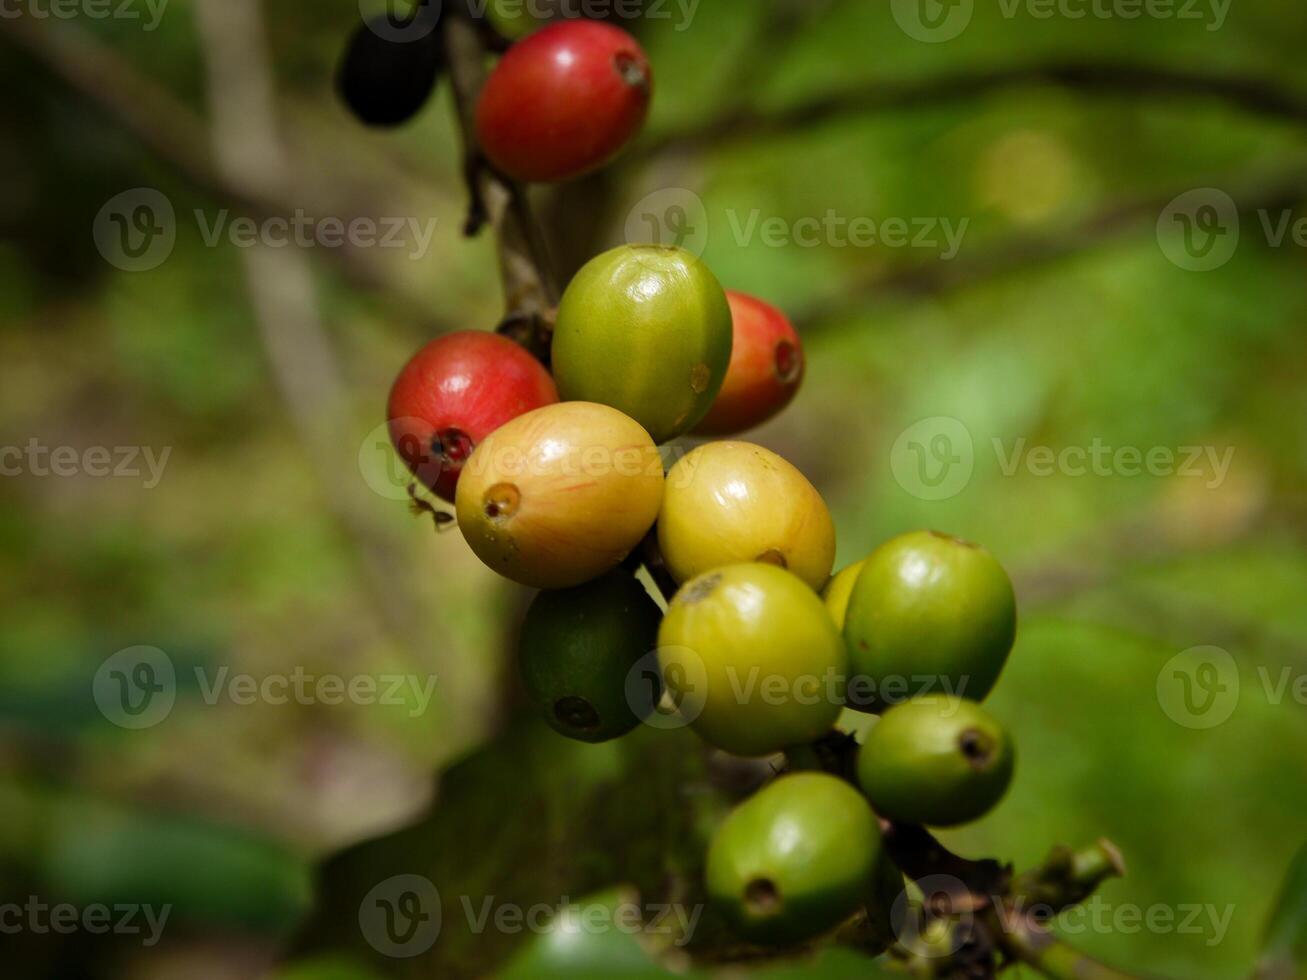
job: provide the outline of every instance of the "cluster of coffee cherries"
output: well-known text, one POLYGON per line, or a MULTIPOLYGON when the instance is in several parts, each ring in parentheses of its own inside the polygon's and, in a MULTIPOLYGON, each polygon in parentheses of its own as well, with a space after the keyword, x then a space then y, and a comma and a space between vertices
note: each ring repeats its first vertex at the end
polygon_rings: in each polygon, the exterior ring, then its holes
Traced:
MULTIPOLYGON (((822 496, 795 466, 761 445, 725 437, 681 453, 672 440, 736 436, 774 417, 794 398, 805 372, 801 340, 783 313, 765 301, 725 289, 701 259, 675 246, 626 245, 595 257, 573 277, 556 311, 548 366, 495 332, 458 332, 431 341, 400 371, 387 408, 392 439, 417 479, 453 507, 462 536, 484 564, 514 582, 539 589, 521 629, 520 666, 527 691, 550 726, 567 737, 597 743, 622 736, 669 708, 715 749, 740 757, 789 756, 788 770, 733 810, 714 835, 707 858, 707 890, 742 940, 768 945, 804 943, 901 894, 904 882, 882 844, 882 821, 939 827, 975 820, 996 805, 1012 778, 1014 749, 1006 732, 980 705, 996 682, 1015 639, 1016 617, 1012 583, 989 551, 951 536, 923 530, 895 538, 833 577, 835 526, 822 496), (873 717, 850 771, 838 775, 808 763, 850 709, 873 717), (655 650, 657 691, 640 696, 642 667, 655 650), (669 596, 665 611, 639 576, 643 563, 669 596)), ((479 134, 493 166, 520 180, 556 180, 602 165, 639 129, 650 95, 649 64, 632 38, 612 26, 569 21, 540 31, 509 50, 488 81, 478 109, 479 134)))

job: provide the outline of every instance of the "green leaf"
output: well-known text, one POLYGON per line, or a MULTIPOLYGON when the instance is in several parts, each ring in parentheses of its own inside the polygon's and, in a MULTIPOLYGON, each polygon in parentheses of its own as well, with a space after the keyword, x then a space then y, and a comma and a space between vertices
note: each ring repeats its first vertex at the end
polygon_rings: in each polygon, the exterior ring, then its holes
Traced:
POLYGON ((731 803, 726 794, 708 781, 703 745, 687 730, 659 731, 644 726, 621 740, 594 746, 567 741, 533 717, 519 720, 497 740, 452 767, 442 777, 434 809, 413 824, 387 836, 356 845, 327 862, 319 876, 318 909, 302 937, 301 952, 348 952, 387 977, 484 976, 500 969, 533 938, 532 924, 553 921, 560 909, 601 890, 629 885, 647 923, 664 903, 683 909, 645 937, 667 947, 682 939, 680 922, 699 912, 691 931, 695 946, 715 941, 723 929, 701 895, 701 866, 709 834, 731 803), (429 908, 438 933, 424 946, 397 957, 374 945, 359 917, 370 896, 402 875, 439 898, 429 908))
POLYGON ((1292 862, 1283 883, 1279 897, 1268 922, 1257 972, 1258 980, 1300 980, 1307 975, 1307 845, 1303 845, 1292 862))

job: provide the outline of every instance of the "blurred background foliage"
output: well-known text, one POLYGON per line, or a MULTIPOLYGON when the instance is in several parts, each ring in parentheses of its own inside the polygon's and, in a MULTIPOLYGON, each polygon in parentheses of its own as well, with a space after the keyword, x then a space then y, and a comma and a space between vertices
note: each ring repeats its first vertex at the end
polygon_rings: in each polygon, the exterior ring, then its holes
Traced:
MULTIPOLYGON (((0 21, 0 422, 5 446, 170 448, 162 479, 6 475, 0 482, 0 901, 169 902, 177 909, 163 939, 6 935, 16 976, 327 980, 484 975, 523 955, 523 935, 461 934, 456 894, 530 905, 624 885, 648 896, 690 895, 703 839, 733 786, 685 733, 642 731, 616 747, 566 745, 525 715, 511 660, 515 625, 530 596, 483 569, 456 534, 436 534, 386 485, 378 432, 390 379, 413 350, 437 331, 493 327, 503 309, 490 240, 464 241, 461 163, 447 85, 410 127, 367 132, 346 114, 331 89, 336 61, 359 16, 354 3, 170 0, 154 32, 124 20, 0 21), (215 163, 215 23, 243 12, 262 25, 285 175, 279 203, 314 215, 436 218, 430 252, 309 250, 309 333, 296 333, 250 300, 251 250, 207 245, 192 214, 238 213, 246 187, 215 163), (191 668, 205 673, 437 676, 432 705, 208 704, 191 668), (358 933, 356 892, 399 870, 428 874, 446 898, 446 930, 428 955, 409 962, 377 956, 358 933), (108 655, 139 643, 166 650, 180 676, 177 706, 159 726, 135 732, 109 724, 91 699, 92 678, 108 655), (176 250, 150 272, 120 272, 97 253, 90 230, 106 200, 138 186, 163 191, 179 215, 176 250), (75 84, 56 68, 60 51, 91 70, 75 84)), ((1303 835, 1307 790, 1307 712, 1262 681, 1307 672, 1307 297, 1301 248, 1267 246, 1254 210, 1290 208, 1307 217, 1306 7, 1286 0, 1240 0, 1217 29, 1205 19, 1041 18, 977 4, 970 27, 949 43, 921 44, 899 30, 886 3, 708 0, 691 18, 631 20, 656 66, 655 106, 644 140, 606 173, 535 195, 561 275, 622 238, 633 205, 665 187, 695 192, 707 211, 705 258, 725 284, 775 301, 799 318, 810 358, 805 389, 789 413, 753 435, 807 472, 835 511, 843 565, 900 531, 928 525, 985 542, 1015 574, 1023 619, 1016 651, 990 704, 1015 732, 1021 759, 1011 796, 981 823, 944 836, 958 850, 1030 865, 1054 842, 1113 838, 1131 871, 1101 894, 1110 905, 1231 907, 1227 933, 1096 929, 1068 938, 1101 957, 1142 971, 1203 980, 1246 976, 1280 877, 1303 835), (957 258, 924 248, 776 247, 732 233, 756 208, 761 217, 936 218, 969 223, 957 258), (1234 448, 1227 478, 1004 474, 1000 453, 1031 445, 1234 448), (1161 207, 1178 193, 1214 185, 1244 206, 1245 233, 1231 262, 1214 272, 1188 272, 1167 261, 1154 230, 1161 207), (1238 710, 1212 730, 1183 728, 1158 707, 1157 673, 1173 655, 1199 644, 1229 649, 1243 685, 1238 710), (936 415, 960 419, 977 447, 973 479, 951 499, 922 501, 894 479, 890 451, 908 425, 936 415), (1048 82, 980 83, 991 72, 1064 65, 1135 66, 1245 80, 1279 103, 1194 89, 1048 82), (824 115, 805 109, 780 127, 718 122, 741 107, 767 114, 854 89, 867 103, 824 115)), ((865 962, 835 950, 791 975, 868 976, 865 962)))

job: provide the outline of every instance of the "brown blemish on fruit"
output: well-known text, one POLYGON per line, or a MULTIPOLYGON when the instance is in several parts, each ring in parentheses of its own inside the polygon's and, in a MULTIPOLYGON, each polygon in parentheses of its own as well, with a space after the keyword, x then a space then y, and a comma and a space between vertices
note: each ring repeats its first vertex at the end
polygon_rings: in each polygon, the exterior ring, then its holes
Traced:
POLYGON ((976 729, 967 729, 960 734, 958 740, 959 748, 973 769, 982 770, 986 768, 992 759, 994 747, 991 739, 984 733, 976 729))
POLYGON ((707 364, 701 362, 692 369, 690 377, 690 385, 693 391, 697 394, 701 394, 707 390, 711 377, 711 373, 707 364))
POLYGON ((979 545, 965 539, 943 532, 932 530, 927 532, 932 536, 942 540, 948 541, 967 548, 974 549, 978 549, 979 545))
POLYGON ((802 371, 802 358, 798 348, 790 342, 784 340, 777 343, 774 353, 774 365, 777 377, 783 384, 791 384, 797 381, 802 371))
POLYGON ((650 85, 649 73, 637 57, 628 52, 618 52, 613 59, 613 66, 626 85, 648 92, 650 85))
POLYGON ((483 498, 483 507, 485 515, 492 520, 502 521, 512 517, 518 510, 521 500, 520 492, 514 484, 508 483, 500 483, 489 488, 483 498))
POLYGON ((555 702, 553 708, 555 718, 569 730, 585 732, 596 730, 600 725, 601 720, 597 711, 586 699, 575 696, 566 696, 555 702))
POLYGON ((775 565, 784 569, 788 569, 788 563, 783 553, 776 549, 769 549, 758 556, 755 560, 756 562, 775 565))
POLYGON ((722 578, 721 574, 713 574, 698 580, 684 590, 678 598, 681 604, 694 604, 708 597, 720 583, 722 578))
POLYGON ((755 878, 748 882, 744 891, 744 903, 749 913, 754 916, 765 917, 777 914, 782 909, 782 902, 780 892, 774 881, 768 878, 755 878))

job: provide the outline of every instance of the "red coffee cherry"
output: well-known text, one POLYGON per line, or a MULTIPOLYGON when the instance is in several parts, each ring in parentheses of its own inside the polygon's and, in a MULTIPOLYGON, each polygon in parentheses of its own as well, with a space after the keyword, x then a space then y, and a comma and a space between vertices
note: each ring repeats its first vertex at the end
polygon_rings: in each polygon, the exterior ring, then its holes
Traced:
POLYGON ((593 21, 569 20, 549 26, 513 45, 491 75, 480 98, 477 115, 478 137, 486 156, 502 172, 520 181, 547 182, 569 179, 598 168, 615 156, 643 125, 653 88, 649 62, 636 40, 619 28, 593 21))
POLYGON ((452 503, 462 466, 477 444, 498 427, 524 413, 559 401, 554 382, 544 367, 520 346, 497 334, 479 331, 462 331, 441 336, 424 346, 402 369, 392 389, 387 411, 391 437, 401 457, 417 477, 441 498, 452 503))
POLYGON ((780 310, 768 303, 746 294, 728 290, 727 295, 734 321, 732 354, 725 381, 709 412, 695 429, 696 433, 706 435, 733 435, 755 427, 775 416, 788 405, 797 392, 803 377, 805 363, 801 342, 792 324, 780 310))

